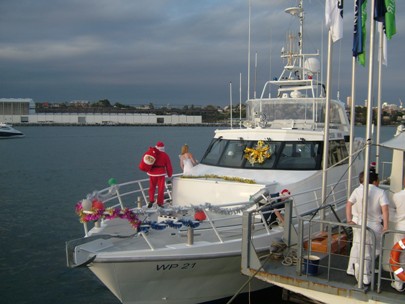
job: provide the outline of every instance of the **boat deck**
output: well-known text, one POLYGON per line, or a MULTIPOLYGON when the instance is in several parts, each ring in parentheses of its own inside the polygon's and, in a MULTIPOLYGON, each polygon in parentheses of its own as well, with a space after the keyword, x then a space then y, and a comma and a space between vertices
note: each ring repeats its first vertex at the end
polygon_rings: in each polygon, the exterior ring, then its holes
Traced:
MULTIPOLYGON (((298 274, 296 265, 283 265, 281 260, 268 259, 261 269, 255 277, 265 281, 293 291, 296 289, 289 287, 293 286, 297 289, 307 289, 306 297, 314 293, 327 293, 338 298, 336 303, 341 303, 342 299, 346 298, 351 300, 351 303, 357 303, 374 301, 386 303, 404 303, 403 295, 391 287, 390 273, 383 271, 381 275, 381 281, 380 292, 371 289, 369 285, 361 289, 358 288, 356 280, 354 276, 347 275, 345 270, 348 260, 348 256, 340 255, 336 255, 331 260, 331 267, 328 267, 327 257, 320 260, 318 271, 316 275, 304 274, 298 274)), ((256 273, 255 269, 249 268, 250 274, 256 273)), ((375 275, 375 281, 378 282, 378 272, 375 275)))
MULTIPOLYGON (((403 295, 390 285, 394 282, 392 272, 388 271, 390 268, 388 260, 392 245, 389 237, 398 232, 394 230, 385 231, 379 244, 372 243, 371 247, 378 248, 381 254, 377 258, 373 252, 370 259, 375 262, 370 265, 375 271, 371 284, 359 288, 356 278, 346 273, 352 241, 350 237, 349 224, 314 219, 310 219, 311 226, 304 230, 304 223, 307 219, 301 217, 298 232, 298 237, 288 234, 284 235, 284 240, 295 240, 285 243, 275 244, 270 242, 270 253, 266 259, 259 258, 254 247, 249 240, 252 235, 249 225, 250 215, 247 211, 244 215, 244 231, 242 249, 242 273, 259 279, 315 300, 331 304, 339 304, 349 299, 351 303, 404 303, 403 295), (311 234, 312 226, 322 222, 329 233, 325 234, 311 234), (334 230, 330 227, 340 228, 334 230), (308 257, 313 259, 308 262, 308 257)), ((289 227, 288 222, 288 217, 286 217, 287 222, 285 227, 289 227)), ((284 229, 286 233, 290 229, 284 229)))

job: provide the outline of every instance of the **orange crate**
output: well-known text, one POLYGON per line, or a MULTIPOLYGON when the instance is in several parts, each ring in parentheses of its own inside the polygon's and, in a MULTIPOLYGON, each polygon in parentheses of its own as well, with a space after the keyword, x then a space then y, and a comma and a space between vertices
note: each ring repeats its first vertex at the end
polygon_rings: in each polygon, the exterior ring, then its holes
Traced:
MULTIPOLYGON (((347 243, 347 238, 346 234, 335 234, 331 235, 331 253, 341 253, 346 249, 347 243)), ((327 253, 328 251, 328 235, 324 233, 323 233, 311 240, 311 251, 316 252, 327 253)), ((308 241, 304 241, 304 246, 305 250, 308 250, 308 241)))

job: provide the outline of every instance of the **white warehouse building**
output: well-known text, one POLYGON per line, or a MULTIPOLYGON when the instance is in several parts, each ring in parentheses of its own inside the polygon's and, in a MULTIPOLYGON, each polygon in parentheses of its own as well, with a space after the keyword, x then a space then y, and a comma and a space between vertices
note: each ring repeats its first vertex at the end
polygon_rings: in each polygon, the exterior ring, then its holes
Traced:
POLYGON ((197 124, 202 124, 202 116, 172 115, 159 115, 151 114, 129 113, 35 113, 35 104, 32 99, 10 99, 0 98, 0 121, 5 123, 16 124, 49 124, 90 125, 118 125, 122 124, 129 125, 156 124, 160 125, 197 124))

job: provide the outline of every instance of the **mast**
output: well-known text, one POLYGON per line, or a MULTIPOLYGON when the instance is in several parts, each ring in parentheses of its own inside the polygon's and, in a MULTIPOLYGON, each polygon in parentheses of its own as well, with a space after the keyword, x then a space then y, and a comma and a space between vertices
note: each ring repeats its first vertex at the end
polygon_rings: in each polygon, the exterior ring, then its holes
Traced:
POLYGON ((248 22, 248 60, 247 85, 247 100, 251 99, 250 98, 250 63, 251 57, 250 53, 251 49, 251 0, 249 0, 249 4, 248 22))
MULTIPOLYGON (((304 24, 304 17, 303 4, 303 0, 300 0, 298 7, 299 7, 299 20, 300 24, 299 31, 298 35, 299 35, 298 39, 299 47, 299 67, 303 68, 303 56, 302 58, 303 52, 303 44, 304 24)), ((300 79, 304 79, 304 72, 302 68, 300 74, 300 79)))

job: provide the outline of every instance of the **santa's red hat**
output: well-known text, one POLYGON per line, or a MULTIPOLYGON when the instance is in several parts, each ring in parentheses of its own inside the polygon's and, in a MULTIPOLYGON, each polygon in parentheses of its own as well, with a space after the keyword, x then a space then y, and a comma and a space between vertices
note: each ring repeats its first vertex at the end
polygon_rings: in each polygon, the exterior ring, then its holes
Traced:
POLYGON ((164 151, 165 149, 165 147, 163 142, 159 141, 159 143, 158 141, 155 147, 160 151, 164 151))
POLYGON ((280 193, 281 196, 290 196, 291 194, 289 190, 287 189, 283 189, 280 193))

